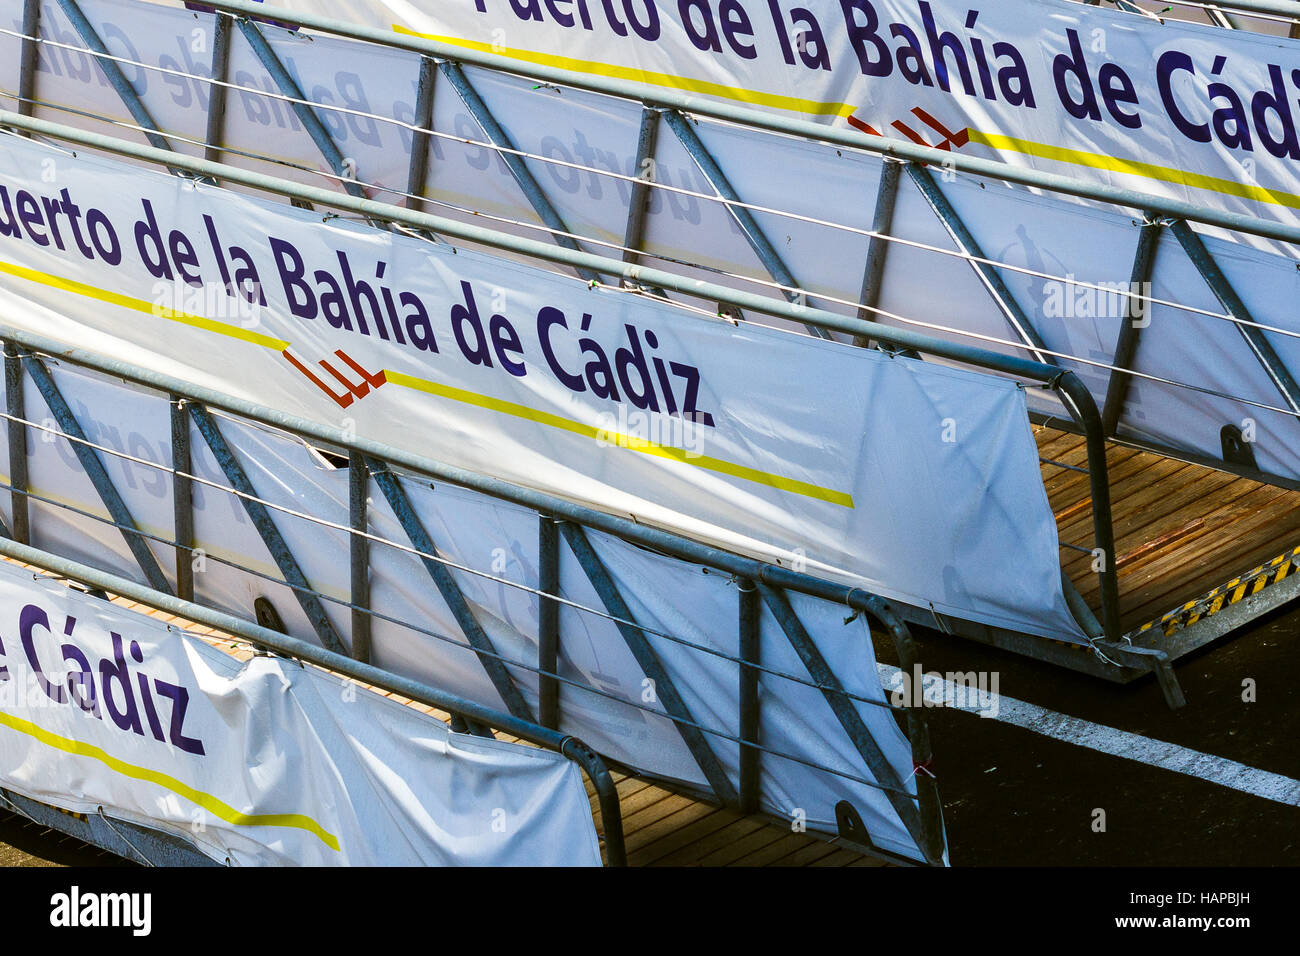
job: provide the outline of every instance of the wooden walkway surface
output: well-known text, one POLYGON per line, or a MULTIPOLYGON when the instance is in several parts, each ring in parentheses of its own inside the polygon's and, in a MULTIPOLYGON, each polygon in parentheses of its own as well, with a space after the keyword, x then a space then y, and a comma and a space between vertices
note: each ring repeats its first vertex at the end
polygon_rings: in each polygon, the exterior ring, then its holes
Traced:
MULTIPOLYGON (((761 816, 747 817, 670 791, 640 779, 615 774, 622 810, 629 866, 686 866, 803 867, 883 866, 887 864, 820 834, 790 832, 790 827, 761 816)), ((595 815, 596 801, 589 782, 588 789, 595 815)))
MULTIPOLYGON (((1248 570, 1300 545, 1300 493, 1130 448, 1112 445, 1107 451, 1116 543, 1122 627, 1128 632, 1248 570)), ((1062 544, 1093 549, 1092 511, 1088 475, 1061 466, 1087 467, 1083 437, 1042 426, 1035 426, 1043 475, 1062 544)), ((1098 607, 1098 578, 1091 570, 1091 555, 1063 547, 1062 566, 1091 607, 1098 607)))

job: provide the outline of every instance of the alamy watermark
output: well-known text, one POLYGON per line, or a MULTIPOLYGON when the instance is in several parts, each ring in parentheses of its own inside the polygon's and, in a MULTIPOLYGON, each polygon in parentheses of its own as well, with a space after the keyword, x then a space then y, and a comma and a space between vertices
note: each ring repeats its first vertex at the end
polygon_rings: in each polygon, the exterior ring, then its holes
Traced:
POLYGON ((1081 282, 1071 273, 1062 280, 1052 280, 1042 283, 1043 315, 1050 318, 1131 318, 1137 328, 1145 327, 1150 321, 1150 303, 1152 288, 1150 282, 1081 282))
POLYGON ((948 707, 977 713, 981 717, 996 718, 1000 709, 999 685, 1000 679, 999 672, 976 671, 939 673, 923 671, 919 662, 910 671, 897 670, 887 686, 893 705, 899 707, 948 707))
POLYGON ((638 449, 659 446, 680 449, 686 459, 702 458, 705 441, 705 433, 709 426, 683 417, 632 411, 625 405, 619 405, 618 413, 604 412, 597 416, 597 443, 602 447, 616 447, 638 449))

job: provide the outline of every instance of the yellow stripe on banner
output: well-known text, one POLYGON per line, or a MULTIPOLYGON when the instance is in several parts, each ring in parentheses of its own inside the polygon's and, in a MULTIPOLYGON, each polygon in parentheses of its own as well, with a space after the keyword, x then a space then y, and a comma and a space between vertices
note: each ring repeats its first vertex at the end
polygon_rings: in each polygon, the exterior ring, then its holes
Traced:
POLYGON ((460 48, 498 55, 525 62, 577 72, 683 90, 810 115, 846 117, 854 112, 855 107, 851 104, 820 101, 758 91, 675 75, 527 50, 496 46, 488 43, 441 35, 420 33, 394 23, 391 29, 400 34, 425 39, 460 48))
POLYGON ((520 404, 503 400, 398 372, 385 369, 384 374, 388 382, 437 396, 556 428, 633 451, 676 461, 852 509, 854 505, 852 497, 848 494, 794 479, 788 478, 713 457, 693 454, 683 449, 653 443, 646 440, 599 428, 520 404))
POLYGON ((216 333, 278 351, 283 351, 291 343, 236 326, 232 326, 201 316, 158 307, 146 301, 95 287, 75 280, 0 261, 0 272, 63 291, 216 333))
POLYGON ((1206 190, 1300 210, 1300 195, 1224 178, 1190 172, 1171 167, 1035 142, 1013 137, 979 131, 972 128, 968 130, 970 141, 1004 151, 1010 151, 1066 163, 1111 171, 1206 190))
POLYGON ((122 761, 96 746, 53 733, 35 724, 4 712, 0 712, 0 724, 37 740, 57 750, 97 760, 121 775, 155 784, 202 807, 221 819, 238 826, 275 826, 302 829, 315 835, 327 846, 336 852, 340 850, 339 840, 313 819, 303 814, 247 814, 239 812, 215 796, 196 789, 169 775, 122 761))

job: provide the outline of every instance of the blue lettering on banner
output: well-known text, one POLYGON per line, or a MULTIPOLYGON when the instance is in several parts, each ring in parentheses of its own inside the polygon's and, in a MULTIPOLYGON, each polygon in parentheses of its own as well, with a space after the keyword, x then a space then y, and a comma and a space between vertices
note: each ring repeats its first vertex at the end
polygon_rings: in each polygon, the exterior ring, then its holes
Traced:
MULTIPOLYGON (((140 643, 110 631, 111 656, 95 661, 72 639, 78 619, 68 614, 61 629, 62 643, 53 629, 49 613, 38 604, 26 604, 18 617, 18 640, 36 688, 55 704, 75 706, 90 717, 111 723, 121 731, 167 743, 187 753, 205 756, 204 742, 184 734, 190 698, 188 688, 147 674, 145 655, 140 643), (58 656, 60 664, 50 662, 58 656)), ((11 678, 8 666, 0 666, 0 682, 11 678)), ((0 660, 5 659, 6 647, 0 640, 0 660)))

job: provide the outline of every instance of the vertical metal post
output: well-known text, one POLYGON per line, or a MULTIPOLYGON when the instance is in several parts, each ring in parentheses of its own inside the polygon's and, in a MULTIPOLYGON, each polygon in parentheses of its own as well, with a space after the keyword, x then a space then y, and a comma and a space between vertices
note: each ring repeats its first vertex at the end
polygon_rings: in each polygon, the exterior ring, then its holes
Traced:
POLYGON ((634 263, 640 260, 638 253, 643 242, 651 195, 651 185, 656 179, 653 164, 656 150, 661 109, 645 106, 642 111, 635 160, 634 181, 631 188, 628 215, 623 244, 625 248, 622 257, 623 262, 634 263))
MULTIPOLYGON (((466 76, 458 63, 447 61, 440 65, 444 75, 491 143, 498 148, 498 153, 543 224, 552 230, 552 239, 558 245, 575 251, 581 248, 570 234, 570 230, 541 187, 521 156, 517 154, 512 140, 496 119, 466 76)), ((577 266, 576 271, 583 280, 590 282, 598 279, 597 273, 577 266)))
POLYGON ((604 834, 607 862, 610 867, 623 867, 627 865, 625 838, 619 794, 605 763, 591 748, 576 738, 568 736, 560 746, 560 753, 578 762, 586 771, 596 792, 604 834))
POLYGON ((192 601, 194 596, 193 560, 194 526, 192 491, 192 462, 189 419, 184 400, 179 396, 172 394, 169 401, 171 431, 173 511, 174 516, 175 572, 177 596, 183 600, 192 601))
POLYGON ((371 630, 369 569, 370 543, 364 532, 368 531, 367 513, 369 478, 365 457, 355 451, 349 451, 349 519, 352 532, 349 536, 349 550, 351 586, 351 602, 354 606, 351 612, 352 657, 367 664, 371 661, 371 630))
POLYGON ((558 522, 548 514, 539 514, 539 589, 542 593, 539 597, 539 637, 538 652, 539 680, 539 710, 538 721, 544 728, 559 729, 559 682, 552 675, 558 673, 559 647, 559 603, 548 595, 559 595, 560 581, 559 577, 560 541, 558 522))
MULTIPOLYGON (((418 211, 424 211, 425 203, 422 197, 427 181, 429 162, 430 134, 416 130, 412 132, 412 146, 408 170, 406 207, 418 211)), ((431 57, 421 56, 414 124, 422 130, 433 128, 434 100, 437 72, 435 61, 431 57)))
POLYGON ((214 15, 214 29, 211 74, 212 79, 218 81, 209 85, 208 111, 206 121, 204 160, 220 163, 224 138, 225 116, 228 98, 228 88, 223 84, 228 80, 231 43, 231 28, 233 17, 217 11, 214 15))
POLYGON ((5 385, 7 414, 11 416, 7 424, 12 524, 11 532, 13 539, 23 544, 30 544, 28 486, 28 465, 27 432, 23 383, 23 367, 20 353, 12 343, 5 341, 4 349, 5 385))
MULTIPOLYGON (((937 778, 933 770, 933 759, 928 722, 923 702, 911 701, 906 708, 907 735, 912 747, 914 774, 917 789, 921 839, 918 844, 927 860, 936 865, 942 862, 946 841, 941 802, 938 795, 937 778)), ((883 599, 874 596, 869 599, 870 612, 889 632, 895 645, 901 670, 906 674, 915 673, 918 660, 915 643, 906 624, 883 599)))
POLYGON ((739 809, 742 814, 754 814, 759 809, 761 752, 758 748, 760 741, 759 672, 755 666, 761 662, 761 607, 757 589, 752 580, 741 579, 738 590, 739 616, 739 657, 742 662, 739 667, 739 735, 742 742, 739 753, 739 809))
MULTIPOLYGON (((1059 365, 1055 358, 1045 353, 1047 346, 1034 328, 1029 318, 1009 290, 997 269, 985 262, 970 261, 972 267, 1020 339, 1029 346, 1032 357, 1043 364, 1059 365)), ((926 169, 915 163, 908 163, 907 171, 961 252, 975 259, 987 259, 980 245, 934 179, 926 169)))
MULTIPOLYGON (((741 201, 738 193, 687 118, 674 109, 663 113, 666 121, 711 186, 726 203, 726 208, 739 227, 746 240, 770 276, 783 287, 782 293, 789 302, 806 305, 807 297, 789 269, 758 223, 751 210, 736 203, 741 201)), ((805 325, 810 333, 821 338, 831 338, 830 333, 817 326, 805 325)))
POLYGON ((1121 636, 1118 581, 1112 512, 1106 451, 1106 438, 1099 411, 1091 394, 1078 375, 1064 370, 1052 384, 1063 404, 1084 433, 1092 504, 1095 548, 1101 552, 1101 564, 1098 571, 1101 602, 1100 622, 1107 641, 1119 641, 1121 636))
POLYGON ((18 111, 22 116, 34 116, 35 98, 35 79, 39 55, 39 45, 37 39, 40 27, 40 0, 24 0, 23 16, 21 29, 24 36, 21 49, 18 91, 18 111))
MULTIPOLYGON (((1141 330, 1150 320, 1151 303, 1134 295, 1145 296, 1153 270, 1155 253, 1163 226, 1159 221, 1147 221, 1141 226, 1132 267, 1126 315, 1120 330, 1112 363, 1118 370, 1131 368, 1137 349, 1141 330)), ((1123 371, 1113 371, 1110 377, 1101 415, 1105 434, 1111 436, 1115 435, 1133 377, 1123 371)))
MULTIPOLYGON (((859 298, 858 318, 864 321, 874 321, 874 310, 879 301, 886 258, 891 242, 885 238, 891 232, 902 167, 900 162, 884 158, 877 193, 872 226, 873 235, 869 241, 866 263, 859 298)), ((854 346, 865 347, 869 344, 868 336, 858 335, 854 337, 854 346)))

